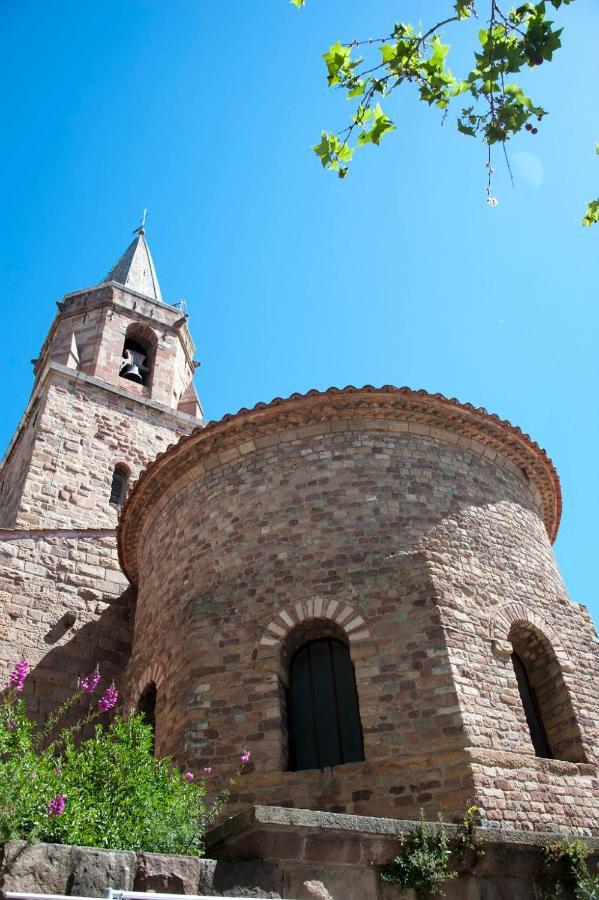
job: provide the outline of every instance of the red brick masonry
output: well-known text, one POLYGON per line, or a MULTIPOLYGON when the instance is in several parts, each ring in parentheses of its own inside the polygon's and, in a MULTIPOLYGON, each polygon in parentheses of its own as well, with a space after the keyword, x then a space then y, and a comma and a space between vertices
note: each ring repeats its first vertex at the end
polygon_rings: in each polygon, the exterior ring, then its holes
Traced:
POLYGON ((551 550, 562 510, 558 478, 548 456, 522 432, 488 413, 439 396, 404 389, 367 387, 297 395, 227 417, 185 437, 148 467, 126 503, 119 525, 119 552, 124 571, 138 587, 133 653, 127 674, 131 704, 151 680, 158 685, 157 749, 192 767, 217 766, 220 779, 247 746, 253 759, 232 800, 235 809, 255 802, 415 819, 420 808, 452 814, 476 798, 488 819, 526 828, 557 827, 585 832, 599 831, 597 643, 588 611, 568 599, 551 550), (347 641, 355 667, 366 760, 323 771, 287 772, 285 690, 290 647, 308 623, 311 634, 336 632, 347 641), (510 658, 513 648, 524 658, 541 705, 555 760, 535 758, 510 658))

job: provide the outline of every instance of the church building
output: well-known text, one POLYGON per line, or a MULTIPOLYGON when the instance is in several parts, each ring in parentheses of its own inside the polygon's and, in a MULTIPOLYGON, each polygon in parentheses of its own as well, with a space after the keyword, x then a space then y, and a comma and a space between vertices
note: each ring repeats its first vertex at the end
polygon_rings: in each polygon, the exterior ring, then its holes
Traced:
POLYGON ((596 633, 586 608, 569 599, 552 552, 562 510, 559 478, 549 457, 526 433, 486 411, 444 396, 395 386, 330 389, 274 400, 207 423, 194 387, 195 351, 184 307, 164 301, 143 228, 102 283, 64 296, 34 366, 34 390, 0 469, 0 666, 5 677, 23 652, 32 665, 27 702, 41 720, 94 665, 123 692, 123 708, 139 708, 154 725, 156 752, 199 774, 210 766, 215 791, 237 767, 241 751, 251 751, 251 761, 230 800, 230 812, 256 804, 404 819, 455 815, 476 801, 487 823, 519 828, 599 835, 599 663, 596 633))

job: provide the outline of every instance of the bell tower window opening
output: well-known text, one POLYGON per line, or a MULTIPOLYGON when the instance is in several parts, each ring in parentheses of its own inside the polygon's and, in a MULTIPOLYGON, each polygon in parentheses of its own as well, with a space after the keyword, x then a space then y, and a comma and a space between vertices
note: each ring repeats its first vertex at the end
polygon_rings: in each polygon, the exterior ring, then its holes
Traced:
POLYGON ((291 770, 319 769, 364 760, 363 740, 354 670, 347 646, 337 639, 326 637, 303 644, 291 660, 289 675, 288 704, 289 761, 291 770))
POLYGON ((524 711, 530 734, 531 739, 536 756, 541 758, 552 759, 553 755, 548 740, 535 691, 530 682, 526 668, 518 653, 513 652, 511 658, 524 711))
POLYGON ((128 490, 129 474, 128 470, 123 465, 117 465, 114 469, 112 479, 109 503, 116 506, 120 507, 124 504, 128 490))
POLYGON ((126 337, 123 348, 119 372, 120 377, 141 385, 147 385, 150 371, 149 360, 149 354, 145 345, 130 337, 126 337))

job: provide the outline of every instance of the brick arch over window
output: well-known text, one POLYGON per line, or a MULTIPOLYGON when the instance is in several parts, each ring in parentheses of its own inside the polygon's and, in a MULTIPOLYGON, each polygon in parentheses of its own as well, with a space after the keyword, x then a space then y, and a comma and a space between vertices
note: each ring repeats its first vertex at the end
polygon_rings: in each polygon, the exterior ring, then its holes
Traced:
POLYGON ((340 641, 347 647, 354 671, 359 705, 361 692, 371 689, 373 676, 379 674, 376 646, 368 647, 372 643, 371 632, 363 614, 355 605, 339 600, 317 598, 308 600, 300 600, 283 608, 266 624, 255 654, 255 664, 257 669, 267 674, 272 686, 272 693, 278 698, 279 714, 277 718, 280 741, 281 769, 286 770, 290 765, 288 726, 288 710, 289 666, 295 653, 302 645, 314 640, 329 638, 340 641))
POLYGON ((565 651, 553 629, 544 622, 541 617, 518 604, 511 604, 503 607, 492 626, 492 635, 502 651, 501 655, 511 657, 509 664, 513 669, 512 673, 523 707, 533 745, 538 756, 548 756, 572 762, 584 762, 585 758, 580 731, 570 695, 564 679, 564 672, 574 671, 565 651))
POLYGON ((502 605, 496 612, 490 623, 490 637, 494 642, 499 655, 509 656, 512 650, 509 640, 510 630, 515 623, 527 623, 541 633, 550 642, 553 652, 561 667, 562 672, 570 673, 574 671, 573 667, 556 631, 539 615, 533 612, 521 603, 513 602, 502 605))
POLYGON ((158 662, 154 662, 144 670, 141 676, 135 679, 129 693, 130 705, 137 708, 143 693, 147 686, 153 683, 158 691, 164 679, 164 670, 162 665, 158 662))
POLYGON ((340 626, 352 643, 370 637, 370 632, 363 616, 355 606, 337 599, 326 599, 317 597, 309 600, 299 600, 278 611, 266 626, 259 645, 259 656, 271 655, 273 648, 281 643, 291 629, 308 620, 315 619, 323 619, 330 620, 340 626))

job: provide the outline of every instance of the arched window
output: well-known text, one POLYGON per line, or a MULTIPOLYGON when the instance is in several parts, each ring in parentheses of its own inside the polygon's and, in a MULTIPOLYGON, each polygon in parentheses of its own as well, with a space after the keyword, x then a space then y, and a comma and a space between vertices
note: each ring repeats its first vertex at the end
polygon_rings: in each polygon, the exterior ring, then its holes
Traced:
POLYGON ((530 682, 525 666, 518 654, 513 651, 511 658, 525 715, 536 756, 549 759, 553 757, 541 715, 536 693, 530 682))
POLYGON ((289 671, 289 685, 287 702, 290 770, 299 770, 328 767, 364 759, 363 743, 354 670, 347 646, 336 638, 326 637, 306 643, 300 647, 292 658, 289 671))
POLYGON ((124 504, 127 495, 129 475, 128 471, 123 465, 117 465, 114 469, 112 479, 109 503, 120 507, 124 504))
MULTIPOLYGON (((150 682, 143 691, 138 702, 138 711, 142 716, 146 724, 151 726, 153 732, 155 732, 156 722, 156 712, 157 690, 154 682, 150 682)), ((154 742, 151 747, 154 749, 154 742)))
POLYGON ((574 762, 585 762, 585 752, 579 724, 558 658, 549 639, 538 627, 526 621, 513 622, 509 635, 513 651, 511 658, 516 681, 534 752, 538 757, 559 759, 574 762))

